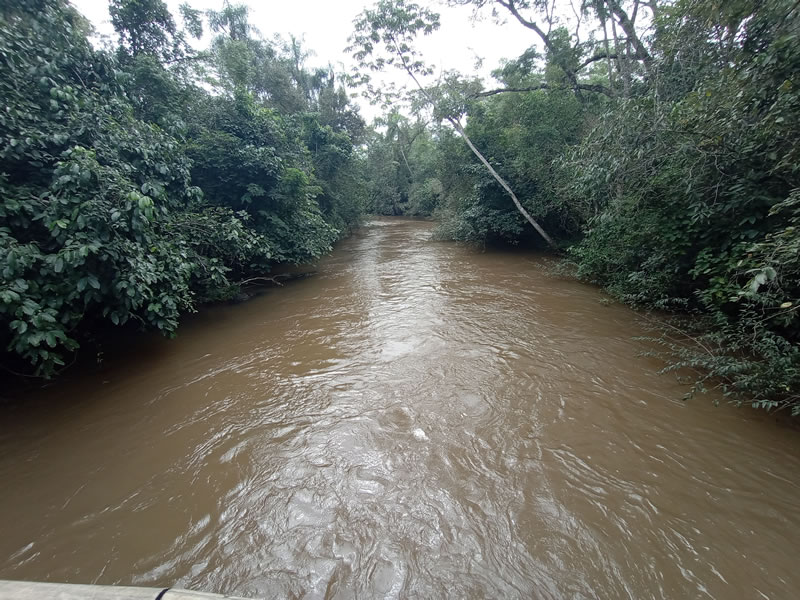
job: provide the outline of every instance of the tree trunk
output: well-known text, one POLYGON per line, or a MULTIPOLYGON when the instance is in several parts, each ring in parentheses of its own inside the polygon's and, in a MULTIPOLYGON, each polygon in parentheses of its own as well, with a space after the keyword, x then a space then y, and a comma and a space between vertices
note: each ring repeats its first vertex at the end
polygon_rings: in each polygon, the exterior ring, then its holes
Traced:
MULTIPOLYGON (((462 137, 475 155, 489 171, 494 178, 511 197, 514 204, 518 210, 548 244, 552 248, 558 251, 558 247, 552 239, 536 221, 525 209, 521 204, 511 188, 508 184, 495 170, 487 160, 474 145, 457 119, 453 117, 447 117, 448 120, 462 137)), ((435 100, 419 81, 407 61, 397 44, 395 40, 391 38, 395 46, 395 49, 402 62, 404 68, 422 93, 431 105, 435 107, 435 100)))
POLYGON ((622 51, 620 46, 615 21, 612 17, 611 21, 612 33, 614 39, 615 51, 617 58, 618 68, 620 72, 623 83, 624 97, 629 98, 631 95, 631 78, 627 62, 627 58, 622 51))
MULTIPOLYGON (((645 70, 649 76, 652 59, 650 54, 640 39, 635 29, 634 23, 616 0, 606 0, 608 6, 613 14, 618 18, 620 25, 625 33, 628 41, 632 44, 636 54, 636 58, 641 60, 645 70)), ((638 11, 638 2, 635 7, 638 11)), ((612 18, 612 25, 614 21, 612 18)))
POLYGON ((398 135, 398 147, 399 149, 405 165, 408 171, 410 177, 413 181, 413 176, 414 176, 402 147, 402 143, 398 135))
POLYGON ((604 43, 609 81, 609 83, 611 90, 616 91, 616 84, 614 71, 612 62, 607 27, 607 17, 604 6, 603 8, 602 19, 602 23, 604 38, 604 43))
POLYGON ((448 119, 467 144, 470 149, 488 170, 494 178, 504 189, 510 196, 517 209, 548 244, 552 248, 558 250, 557 245, 538 223, 526 210, 522 205, 509 185, 496 171, 488 161, 474 145, 469 137, 459 122, 454 119, 448 119))

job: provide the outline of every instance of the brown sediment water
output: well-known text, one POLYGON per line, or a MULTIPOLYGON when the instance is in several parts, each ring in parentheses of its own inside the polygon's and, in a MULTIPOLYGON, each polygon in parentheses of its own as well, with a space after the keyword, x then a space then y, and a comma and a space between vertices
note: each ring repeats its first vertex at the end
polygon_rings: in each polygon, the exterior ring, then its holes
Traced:
POLYGON ((605 305, 597 289, 548 274, 548 259, 520 252, 484 252, 429 240, 430 223, 386 218, 364 227, 319 264, 319 273, 242 304, 208 309, 184 323, 176 340, 148 339, 96 373, 68 379, 0 409, 0 578, 81 583, 171 586, 262 598, 660 598, 795 598, 800 586, 796 552, 800 538, 800 435, 760 412, 713 405, 709 396, 682 403, 686 388, 671 375, 658 375, 661 362, 642 355, 649 343, 634 339, 646 332, 634 312, 617 304, 605 305))

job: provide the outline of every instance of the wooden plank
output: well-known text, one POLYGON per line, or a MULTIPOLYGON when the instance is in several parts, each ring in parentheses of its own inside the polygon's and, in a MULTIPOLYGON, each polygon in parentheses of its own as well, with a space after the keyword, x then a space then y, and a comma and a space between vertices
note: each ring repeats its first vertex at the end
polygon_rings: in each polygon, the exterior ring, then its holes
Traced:
POLYGON ((176 589, 171 589, 163 596, 163 600, 217 600, 221 599, 236 600, 247 600, 239 597, 207 593, 176 589))
POLYGON ((0 580, 0 600, 155 600, 164 588, 151 588, 116 586, 105 586, 17 581, 10 581, 0 580))
MULTIPOLYGON (((0 580, 0 600, 156 600, 165 588, 156 588, 50 583, 0 580)), ((236 600, 246 600, 236 597, 177 589, 171 589, 162 596, 162 600, 217 600, 221 599, 236 600)))

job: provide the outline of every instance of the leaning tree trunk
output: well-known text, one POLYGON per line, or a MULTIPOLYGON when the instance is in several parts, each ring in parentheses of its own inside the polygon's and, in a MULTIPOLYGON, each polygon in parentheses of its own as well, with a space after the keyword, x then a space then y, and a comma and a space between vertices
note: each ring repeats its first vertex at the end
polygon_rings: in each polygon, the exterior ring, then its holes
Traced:
POLYGON ((467 144, 471 150, 487 169, 498 183, 499 183, 510 196, 517 209, 523 216, 552 248, 559 249, 552 239, 522 205, 509 185, 497 172, 483 155, 474 145, 469 137, 459 122, 455 119, 448 119, 467 144))
MULTIPOLYGON (((448 120, 462 137, 475 155, 489 171, 494 178, 510 196, 516 208, 548 244, 552 248, 558 250, 558 247, 552 239, 528 212, 524 208, 509 185, 496 171, 488 161, 474 145, 457 118, 447 117, 448 120)), ((432 106, 436 104, 434 99, 429 92, 422 85, 409 65, 407 59, 400 50, 396 42, 393 38, 398 57, 401 59, 403 67, 432 106)))

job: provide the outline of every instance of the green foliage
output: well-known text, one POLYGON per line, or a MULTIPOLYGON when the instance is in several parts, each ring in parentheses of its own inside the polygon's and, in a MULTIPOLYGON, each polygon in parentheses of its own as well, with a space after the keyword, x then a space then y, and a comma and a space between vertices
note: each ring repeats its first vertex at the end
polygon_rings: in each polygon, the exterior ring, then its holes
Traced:
POLYGON ((409 202, 405 213, 414 216, 430 216, 435 212, 439 205, 444 190, 440 180, 432 177, 421 182, 415 182, 412 186, 409 195, 409 202))
POLYGON ((800 146, 800 54, 798 10, 781 1, 731 3, 723 12, 709 12, 710 3, 697 0, 676 3, 660 22, 664 43, 676 44, 678 24, 687 25, 683 44, 692 55, 692 63, 676 66, 672 56, 662 58, 665 78, 645 96, 616 103, 578 149, 560 164, 562 171, 579 176, 563 178, 562 195, 579 210, 588 228, 585 238, 571 250, 580 275, 602 284, 627 301, 649 306, 695 308, 708 316, 705 329, 693 334, 700 346, 672 346, 678 366, 692 366, 704 373, 701 384, 719 380, 726 394, 738 403, 749 397, 760 407, 790 406, 794 412, 800 411, 797 303, 799 293, 797 217, 800 146), (700 46, 686 43, 704 38, 700 46))
MULTIPOLYGON (((88 25, 65 0, 42 0, 35 2, 6 2, 0 13, 0 62, 5 73, 0 85, 0 155, 3 161, 0 185, 0 339, 16 369, 28 363, 36 374, 50 377, 102 321, 116 326, 131 322, 172 335, 182 313, 194 310, 198 302, 229 298, 238 292, 236 281, 267 270, 277 262, 308 262, 328 251, 339 233, 358 223, 364 205, 359 182, 352 174, 358 167, 347 128, 358 132, 359 118, 329 79, 321 78, 315 99, 325 98, 326 117, 336 125, 320 124, 315 116, 281 114, 247 86, 230 81, 223 86, 236 92, 229 96, 214 96, 194 85, 191 70, 175 65, 192 57, 163 1, 113 0, 110 11, 122 45, 116 54, 95 50, 87 40, 88 25), (316 199, 325 196, 324 208, 316 199)), ((198 12, 184 8, 183 19, 195 34, 201 31, 198 12)), ((229 21, 212 21, 213 28, 239 34, 250 30, 229 21)), ((304 96, 284 62, 277 63, 301 100, 304 96)), ((302 99, 303 112, 321 108, 302 99)))
MULTIPOLYGON (((468 116, 467 133, 517 193, 524 207, 548 231, 560 239, 569 239, 579 231, 580 218, 571 207, 558 201, 554 187, 557 173, 552 163, 568 148, 578 143, 583 125, 583 108, 573 95, 567 92, 536 92, 502 95, 473 104, 468 116)), ((455 182, 467 178, 468 186, 462 180, 451 189, 440 215, 443 220, 440 236, 480 243, 534 241, 539 238, 526 226, 523 218, 509 201, 506 193, 480 165, 476 159, 456 146, 443 146, 442 150, 448 154, 440 159, 441 169, 455 172, 441 175, 443 181, 455 182), (473 168, 463 168, 466 160, 473 168)))
POLYGON ((112 60, 95 53, 82 34, 82 22, 75 12, 60 2, 46 2, 34 15, 24 10, 4 12, 0 32, 7 76, 1 87, 3 104, 11 108, 0 121, 4 170, 2 181, 2 272, 0 313, 7 328, 7 348, 35 365, 38 373, 49 374, 77 344, 73 331, 83 319, 105 317, 116 324, 135 319, 168 332, 174 329, 179 312, 192 306, 186 280, 193 267, 188 261, 166 258, 150 250, 163 242, 161 223, 169 209, 191 201, 197 193, 188 182, 188 164, 178 151, 177 143, 152 126, 134 120, 120 93, 112 60))
POLYGON ((302 263, 314 260, 329 250, 339 232, 326 222, 315 199, 323 189, 313 183, 307 171, 311 170, 310 159, 301 138, 302 131, 293 120, 287 120, 271 109, 259 107, 248 93, 241 92, 233 101, 223 97, 209 98, 196 110, 189 128, 188 156, 193 160, 192 179, 200 186, 209 202, 249 213, 254 228, 268 239, 276 261, 302 263))
POLYGON ((161 0, 109 0, 109 10, 112 25, 119 35, 122 48, 131 55, 135 57, 141 54, 161 55, 166 53, 171 36, 177 32, 175 22, 165 3, 161 0))
POLYGON ((367 191, 372 212, 385 215, 400 215, 431 216, 437 207, 441 191, 435 192, 431 182, 435 179, 436 163, 438 159, 435 142, 425 123, 419 120, 413 122, 397 112, 391 112, 377 123, 385 128, 385 132, 374 131, 367 144, 367 191))
POLYGON ((353 133, 360 133, 364 123, 354 122, 347 118, 341 119, 337 113, 306 113, 303 123, 303 133, 305 144, 309 149, 314 167, 315 181, 319 188, 316 200, 327 223, 331 224, 340 234, 348 232, 361 223, 362 216, 367 210, 366 184, 361 161, 356 155, 353 140, 353 133), (326 120, 332 124, 324 124, 326 120))
POLYGON ((677 326, 669 324, 667 330, 654 340, 664 349, 656 354, 669 364, 663 372, 694 372, 694 381, 687 398, 710 389, 718 389, 728 401, 738 406, 748 404, 755 408, 770 410, 787 410, 794 416, 800 416, 800 349, 796 341, 776 331, 770 321, 777 311, 762 311, 749 304, 740 310, 735 320, 720 312, 693 316, 691 320, 682 322, 677 326))
POLYGON ((425 7, 407 0, 379 0, 373 7, 363 10, 354 21, 354 33, 350 36, 348 49, 360 66, 353 69, 350 80, 353 85, 362 87, 364 97, 375 103, 380 103, 387 109, 402 97, 393 87, 372 81, 372 74, 387 69, 398 70, 416 77, 433 74, 433 66, 425 63, 415 43, 419 36, 429 35, 440 27, 439 15, 425 7))

